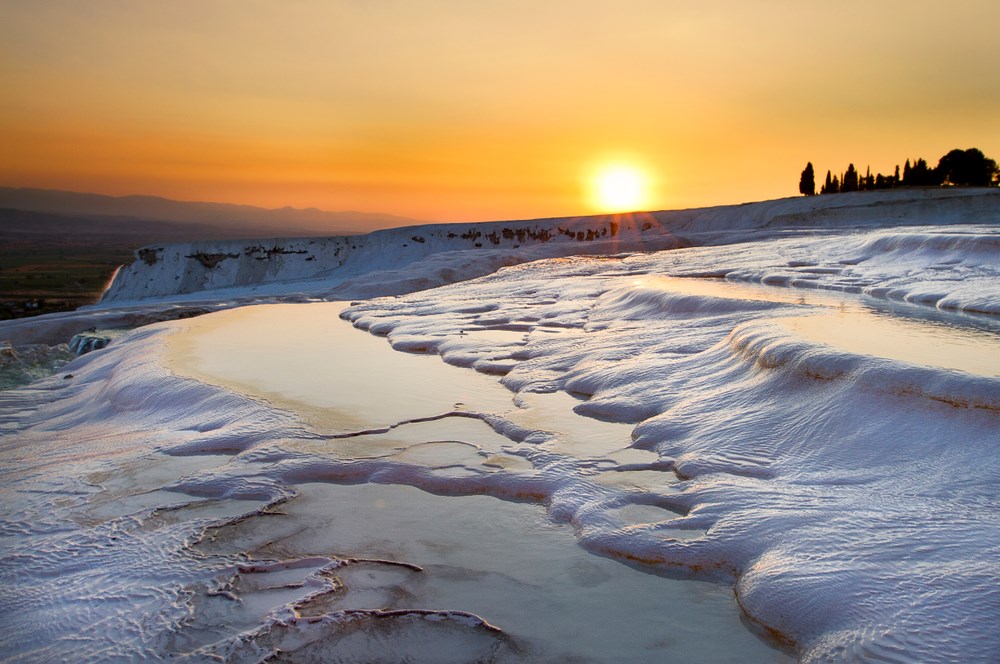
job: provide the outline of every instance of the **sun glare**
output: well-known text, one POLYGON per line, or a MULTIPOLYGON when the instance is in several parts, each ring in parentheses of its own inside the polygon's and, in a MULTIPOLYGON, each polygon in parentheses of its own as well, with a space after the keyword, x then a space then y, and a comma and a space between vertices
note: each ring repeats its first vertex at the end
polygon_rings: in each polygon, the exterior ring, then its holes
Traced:
POLYGON ((599 209, 606 212, 623 212, 640 210, 647 202, 647 178, 639 169, 626 165, 614 165, 604 167, 597 172, 593 180, 592 187, 593 204, 599 209))

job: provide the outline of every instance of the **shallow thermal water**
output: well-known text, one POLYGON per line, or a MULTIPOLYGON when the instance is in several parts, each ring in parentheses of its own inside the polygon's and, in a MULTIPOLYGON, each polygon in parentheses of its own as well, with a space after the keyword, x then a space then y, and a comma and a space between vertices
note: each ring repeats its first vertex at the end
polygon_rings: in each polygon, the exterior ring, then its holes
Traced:
POLYGON ((433 357, 389 352, 385 340, 358 332, 339 318, 342 304, 266 305, 233 309, 190 321, 184 332, 171 340, 172 355, 187 375, 273 399, 277 403, 293 405, 313 425, 328 431, 347 432, 384 427, 408 420, 466 409, 482 412, 500 412, 513 408, 512 395, 493 377, 467 371, 456 371, 433 357))
POLYGON ((635 280, 636 287, 661 289, 678 294, 808 306, 813 311, 808 316, 776 316, 775 321, 797 337, 854 353, 1000 378, 1000 322, 992 317, 943 313, 913 304, 882 301, 858 295, 794 288, 771 287, 755 284, 688 278, 651 277, 635 280))
POLYGON ((1000 383, 996 371, 1000 274, 995 227, 929 227, 818 235, 807 233, 738 245, 625 256, 550 260, 509 268, 483 278, 404 296, 340 305, 264 306, 142 328, 67 365, 58 375, 0 394, 0 658, 5 661, 776 661, 998 661, 1000 514, 1000 383))
MULTIPOLYGON (((400 659, 415 652, 431 653, 419 661, 472 661, 487 651, 498 661, 785 661, 781 654, 755 643, 735 613, 731 595, 715 584, 683 582, 648 575, 576 547, 571 528, 553 524, 540 507, 469 495, 461 498, 436 496, 407 486, 371 485, 341 486, 332 484, 299 485, 300 495, 282 507, 282 516, 253 519, 219 530, 204 545, 205 550, 226 552, 239 548, 270 559, 299 560, 331 553, 361 561, 391 561, 420 567, 404 567, 383 562, 344 567, 344 590, 316 598, 299 608, 301 615, 349 609, 445 609, 471 613, 484 618, 503 634, 467 633, 459 644, 446 631, 430 625, 417 634, 399 639, 388 651, 400 659)), ((386 655, 379 641, 391 635, 396 626, 372 623, 364 627, 365 637, 350 645, 334 629, 294 654, 295 661, 367 661, 367 658, 386 655)), ((259 615, 274 605, 256 591, 259 615)), ((322 564, 322 560, 291 576, 298 581, 322 564)), ((269 582, 265 573, 252 582, 257 588, 269 582)), ((245 574, 238 585, 249 588, 245 574)))
POLYGON ((1000 377, 1000 337, 994 332, 925 320, 909 320, 874 314, 860 314, 856 311, 837 309, 836 311, 820 313, 812 316, 784 318, 779 322, 796 336, 856 353, 898 360, 909 363, 950 369, 983 376, 1000 377))
MULTIPOLYGON (((656 576, 584 551, 576 545, 571 526, 554 524, 538 506, 477 496, 438 497, 406 486, 298 484, 299 496, 281 508, 281 517, 255 517, 215 533, 204 548, 231 555, 243 551, 270 558, 297 559, 320 555, 405 562, 422 568, 382 582, 373 577, 361 591, 353 587, 322 602, 325 609, 436 608, 473 613, 503 631, 504 641, 477 636, 460 646, 431 629, 398 644, 400 657, 414 648, 431 648, 424 661, 438 661, 449 648, 467 653, 454 661, 467 661, 477 648, 490 648, 501 659, 604 661, 781 661, 785 658, 743 626, 731 593, 724 585, 656 576)), ((538 448, 577 457, 583 474, 599 474, 619 465, 618 457, 652 462, 656 456, 629 448, 631 427, 582 417, 571 410, 579 401, 563 393, 523 395, 517 398, 494 377, 442 363, 439 358, 395 352, 384 340, 361 332, 339 318, 343 304, 262 305, 190 320, 170 341, 173 370, 268 399, 273 405, 300 413, 316 432, 336 437, 282 442, 287 451, 347 460, 380 460, 401 484, 412 483, 450 494, 476 493, 474 482, 489 474, 503 496, 506 473, 535 476, 529 453, 535 450, 499 433, 472 414, 507 415, 514 426, 555 434, 538 448), (457 411, 463 415, 408 423, 457 411)), ((375 624, 364 627, 369 639, 351 645, 329 635, 303 649, 301 656, 365 659, 384 629, 375 624)), ((656 505, 625 505, 610 512, 627 527, 672 519, 677 514, 656 505)), ((669 473, 657 472, 634 481, 668 491, 675 478, 669 473)), ((524 341, 502 331, 482 337, 501 343, 524 341)), ((244 617, 248 626, 274 607, 264 598, 256 615, 244 617)), ((288 640, 269 628, 266 639, 288 640)), ((511 478, 509 492, 517 499, 517 482, 511 478)))

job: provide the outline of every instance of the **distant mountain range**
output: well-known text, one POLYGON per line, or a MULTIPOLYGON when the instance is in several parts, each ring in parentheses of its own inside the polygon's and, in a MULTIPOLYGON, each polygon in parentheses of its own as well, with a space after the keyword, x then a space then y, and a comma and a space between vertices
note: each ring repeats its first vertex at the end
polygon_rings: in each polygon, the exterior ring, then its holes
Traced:
POLYGON ((29 225, 36 223, 87 234, 112 230, 138 235, 148 231, 161 231, 165 221, 173 232, 192 233, 190 240, 226 237, 241 238, 272 236, 343 235, 365 233, 379 229, 423 224, 427 221, 391 215, 359 212, 333 212, 310 208, 302 209, 287 207, 276 209, 220 203, 179 201, 155 196, 135 195, 118 197, 95 194, 40 189, 0 187, 0 218, 29 225), (57 223, 53 215, 64 218, 65 223, 57 223))

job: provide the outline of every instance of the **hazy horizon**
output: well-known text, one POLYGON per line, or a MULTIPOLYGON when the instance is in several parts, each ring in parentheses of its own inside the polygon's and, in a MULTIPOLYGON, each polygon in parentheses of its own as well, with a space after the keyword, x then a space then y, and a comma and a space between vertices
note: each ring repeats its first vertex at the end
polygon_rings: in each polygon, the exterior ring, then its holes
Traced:
POLYGON ((282 205, 270 207, 216 200, 191 200, 174 198, 141 192, 136 192, 124 194, 107 194, 96 191, 83 191, 34 187, 24 187, 10 186, 0 183, 0 192, 30 192, 42 195, 63 195, 85 197, 96 197, 112 199, 119 201, 138 198, 147 199, 158 199, 166 202, 195 206, 200 205, 234 207, 248 207, 259 211, 276 212, 291 210, 298 212, 309 212, 343 214, 354 214, 375 216, 396 217, 402 220, 425 222, 430 223, 435 220, 423 220, 373 211, 347 210, 329 210, 312 206, 302 207, 287 205, 282 205))
MULTIPOLYGON (((17 191, 36 192, 42 195, 52 194, 85 197, 93 196, 121 201, 128 199, 158 199, 168 203, 195 206, 247 207, 257 211, 279 213, 286 210, 295 212, 348 215, 353 214, 375 217, 397 218, 403 221, 410 221, 422 224, 479 223, 486 222, 517 221, 548 218, 601 216, 605 214, 620 214, 603 212, 596 210, 584 210, 578 214, 537 216, 533 215, 518 217, 444 220, 434 219, 421 219, 388 213, 377 210, 338 210, 319 208, 314 206, 302 207, 289 205, 263 206, 220 200, 188 200, 140 192, 120 194, 107 194, 95 191, 74 191, 63 189, 53 189, 34 187, 16 187, 0 183, 0 191, 17 191)), ((634 212, 653 212, 703 208, 722 207, 786 198, 797 198, 799 194, 788 193, 771 199, 759 199, 684 208, 651 208, 634 212)), ((56 211, 51 214, 68 214, 68 212, 56 211)), ((29 209, 14 206, 10 209, 29 209)), ((4 208, 2 200, 0 206, 4 208)))

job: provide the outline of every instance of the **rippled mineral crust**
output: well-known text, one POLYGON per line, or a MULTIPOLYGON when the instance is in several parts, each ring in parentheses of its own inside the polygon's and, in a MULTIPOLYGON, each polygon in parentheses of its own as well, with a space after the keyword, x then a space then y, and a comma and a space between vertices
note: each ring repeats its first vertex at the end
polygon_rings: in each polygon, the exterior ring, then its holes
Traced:
MULTIPOLYGON (((26 387, 0 392, 0 657, 12 661, 187 660, 276 661, 479 658, 516 662, 631 652, 619 661, 935 661, 1000 660, 998 460, 1000 261, 995 193, 946 192, 864 207, 851 195, 817 217, 796 202, 672 220, 671 232, 729 244, 647 253, 571 256, 529 263, 493 255, 481 278, 405 295, 476 271, 445 273, 470 254, 429 254, 413 265, 380 265, 366 288, 401 295, 355 302, 271 305, 140 327, 26 387), (531 593, 546 610, 533 614, 521 600, 531 593), (381 369, 358 360, 389 357, 381 369)), ((14 347, 36 334, 68 339, 76 325, 171 318, 162 298, 9 327, 14 347)), ((189 294, 185 311, 205 311, 278 298, 301 300, 350 291, 321 280, 189 294)))
MULTIPOLYGON (((704 533, 696 539, 663 538, 664 528, 610 528, 599 525, 605 513, 592 497, 555 492, 549 511, 573 515, 583 547, 636 562, 732 575, 741 609, 773 638, 793 645, 802 660, 989 661, 1000 653, 992 628, 1000 614, 995 551, 1000 540, 995 515, 1000 382, 997 378, 998 322, 990 313, 1000 299, 996 226, 876 230, 837 238, 798 238, 623 258, 616 266, 576 260, 515 268, 439 293, 359 304, 345 313, 355 324, 395 338, 429 338, 455 325, 467 330, 481 313, 456 322, 447 315, 474 302, 490 302, 489 327, 525 320, 570 322, 579 332, 542 338, 536 331, 503 382, 516 391, 563 390, 584 397, 574 410, 600 419, 636 423, 630 446, 655 453, 683 482, 661 502, 682 515, 667 526, 704 533), (698 266, 714 263, 714 280, 698 279, 709 271, 698 266), (818 331, 801 331, 801 321, 814 321, 818 331), (741 285, 774 283, 780 289, 741 285)), ((441 343, 427 346, 450 362, 451 347, 441 343)))

